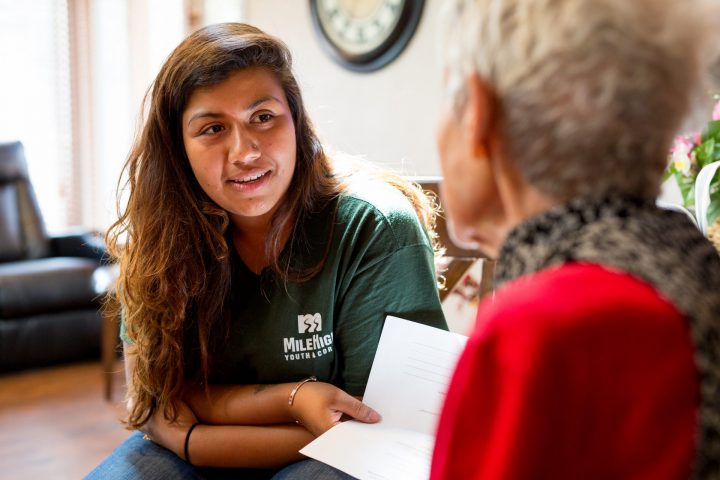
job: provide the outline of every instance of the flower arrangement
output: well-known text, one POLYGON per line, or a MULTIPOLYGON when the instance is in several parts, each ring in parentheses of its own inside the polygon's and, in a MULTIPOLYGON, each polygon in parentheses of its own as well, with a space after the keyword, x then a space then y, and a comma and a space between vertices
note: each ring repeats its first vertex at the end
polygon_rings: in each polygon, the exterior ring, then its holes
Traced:
MULTIPOLYGON (((713 110, 711 119, 701 132, 690 135, 681 135, 676 138, 670 153, 670 162, 665 175, 665 179, 674 177, 680 190, 685 207, 692 210, 695 205, 695 181, 702 168, 711 163, 720 160, 720 93, 714 97, 717 102, 713 110)), ((720 249, 720 175, 716 175, 710 185, 710 204, 707 215, 707 219, 709 227, 708 235, 715 245, 720 249)))

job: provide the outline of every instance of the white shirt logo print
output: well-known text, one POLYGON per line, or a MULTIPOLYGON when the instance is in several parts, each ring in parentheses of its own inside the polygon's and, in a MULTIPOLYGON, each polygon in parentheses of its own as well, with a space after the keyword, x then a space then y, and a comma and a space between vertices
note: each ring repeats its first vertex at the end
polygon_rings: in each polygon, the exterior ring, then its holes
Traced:
POLYGON ((298 329, 299 333, 313 333, 321 331, 322 327, 322 321, 320 313, 311 314, 298 315, 298 329))
POLYGON ((316 359, 329 354, 333 356, 333 343, 332 320, 331 323, 331 331, 325 334, 321 333, 322 327, 322 319, 320 313, 311 314, 297 315, 299 337, 283 337, 282 342, 283 356, 286 362, 316 359))

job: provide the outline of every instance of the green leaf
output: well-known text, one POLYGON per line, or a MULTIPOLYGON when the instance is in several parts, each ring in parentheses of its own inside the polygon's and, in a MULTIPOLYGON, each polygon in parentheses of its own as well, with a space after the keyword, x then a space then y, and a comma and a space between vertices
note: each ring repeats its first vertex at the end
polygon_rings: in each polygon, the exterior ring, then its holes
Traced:
POLYGON ((701 136, 701 140, 703 143, 707 140, 712 138, 720 141, 720 120, 713 120, 708 123, 704 129, 701 136))
POLYGON ((707 218, 708 220, 708 225, 714 223, 717 218, 720 217, 720 176, 717 171, 716 173, 712 180, 711 179, 709 190, 710 204, 708 208, 707 218))
POLYGON ((691 208, 694 204, 695 179, 688 177, 684 175, 680 172, 675 172, 674 176, 680 190, 683 199, 683 203, 686 208, 691 208))
POLYGON ((708 208, 707 217, 708 225, 712 225, 720 216, 720 199, 715 201, 711 201, 708 208))
POLYGON ((716 143, 714 138, 709 138, 704 141, 694 149, 695 154, 699 169, 700 169, 713 161, 713 152, 714 152, 716 143))

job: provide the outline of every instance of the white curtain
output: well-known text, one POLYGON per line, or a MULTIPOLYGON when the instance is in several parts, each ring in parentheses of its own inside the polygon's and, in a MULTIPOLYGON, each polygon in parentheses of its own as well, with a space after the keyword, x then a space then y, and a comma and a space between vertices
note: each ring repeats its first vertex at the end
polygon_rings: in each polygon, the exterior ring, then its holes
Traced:
POLYGON ((0 141, 19 140, 24 144, 31 178, 48 227, 51 231, 61 229, 72 223, 72 216, 67 207, 71 200, 72 115, 70 95, 69 38, 66 0, 36 0, 30 1, 0 0, 0 141))

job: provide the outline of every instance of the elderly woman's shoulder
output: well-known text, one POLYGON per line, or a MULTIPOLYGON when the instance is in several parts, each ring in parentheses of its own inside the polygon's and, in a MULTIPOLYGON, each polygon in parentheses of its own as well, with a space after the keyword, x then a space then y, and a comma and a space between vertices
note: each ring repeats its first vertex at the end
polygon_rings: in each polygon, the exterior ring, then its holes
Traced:
POLYGON ((484 315, 491 318, 500 319, 503 328, 527 329, 532 325, 558 332, 584 332, 607 329, 609 325, 617 324, 618 328, 626 328, 630 325, 637 325, 649 328, 660 328, 663 322, 673 328, 686 329, 682 316, 675 306, 648 282, 626 272, 594 262, 568 262, 525 275, 504 285, 496 291, 493 302, 485 307, 484 315))

